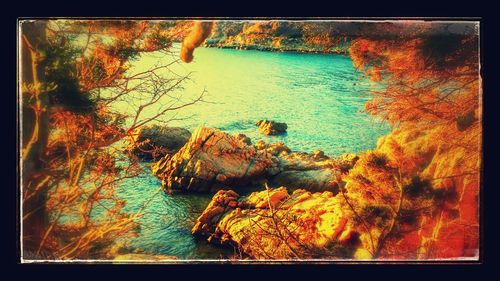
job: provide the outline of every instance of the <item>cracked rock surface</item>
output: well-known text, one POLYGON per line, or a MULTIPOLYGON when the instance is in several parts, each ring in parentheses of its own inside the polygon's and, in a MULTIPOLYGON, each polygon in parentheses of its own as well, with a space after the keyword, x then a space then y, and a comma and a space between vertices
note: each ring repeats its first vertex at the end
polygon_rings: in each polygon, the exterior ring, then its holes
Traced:
POLYGON ((235 246, 246 257, 261 259, 313 258, 317 255, 345 258, 352 258, 366 252, 366 233, 355 223, 355 219, 349 208, 344 203, 343 199, 329 191, 312 193, 303 189, 298 189, 290 194, 285 187, 281 187, 252 193, 248 196, 241 196, 231 190, 222 190, 217 192, 210 203, 197 220, 192 230, 193 235, 204 237, 211 243, 235 246))
POLYGON ((245 136, 239 135, 234 136, 212 128, 199 128, 182 148, 173 155, 167 155, 152 165, 153 174, 162 180, 162 184, 167 190, 194 191, 214 191, 226 188, 237 188, 267 181, 272 186, 279 186, 284 185, 291 189, 300 188, 306 188, 311 191, 327 191, 338 192, 338 182, 345 167, 353 165, 354 161, 348 163, 342 159, 332 159, 319 150, 310 154, 302 152, 293 152, 282 142, 268 144, 259 140, 255 145, 251 145, 251 141, 245 136))
POLYGON ((185 145, 175 154, 166 156, 152 166, 154 174, 161 179, 164 187, 170 190, 199 191, 209 191, 215 186, 219 187, 250 184, 266 177, 270 168, 277 167, 279 160, 270 154, 259 151, 254 147, 249 145, 242 139, 212 128, 199 128, 185 145))

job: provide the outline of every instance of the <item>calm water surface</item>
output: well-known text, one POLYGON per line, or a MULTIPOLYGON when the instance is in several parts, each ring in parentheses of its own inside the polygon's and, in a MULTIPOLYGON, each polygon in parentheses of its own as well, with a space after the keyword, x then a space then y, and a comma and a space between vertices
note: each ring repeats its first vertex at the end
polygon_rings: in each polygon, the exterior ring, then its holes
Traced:
MULTIPOLYGON (((191 74, 191 78, 178 93, 184 101, 188 101, 206 90, 205 102, 178 111, 175 118, 183 120, 173 121, 168 125, 184 127, 193 130, 200 126, 214 127, 230 133, 244 133, 255 142, 260 139, 270 142, 283 141, 293 150, 311 152, 319 148, 331 156, 374 148, 379 137, 387 133, 389 128, 386 124, 373 121, 369 115, 361 111, 370 95, 369 90, 375 87, 369 80, 361 78, 361 74, 355 70, 349 57, 340 55, 281 53, 208 48, 200 48, 195 51, 195 60, 189 64, 174 64, 170 70, 177 75, 191 74), (269 119, 288 123, 288 133, 283 136, 266 137, 259 134, 255 122, 260 119, 269 119)), ((118 195, 128 201, 127 210, 138 211, 147 199, 153 197, 141 221, 140 236, 130 241, 132 245, 146 252, 177 256, 184 259, 206 259, 227 257, 232 251, 220 249, 191 237, 190 230, 196 219, 211 199, 211 194, 168 194, 157 192, 161 183, 148 172, 140 177, 126 180, 120 187, 118 195)), ((152 65, 159 60, 170 61, 176 58, 175 47, 173 56, 153 54, 142 58, 134 66, 139 70, 152 65)), ((167 115, 165 120, 175 116, 167 115)))

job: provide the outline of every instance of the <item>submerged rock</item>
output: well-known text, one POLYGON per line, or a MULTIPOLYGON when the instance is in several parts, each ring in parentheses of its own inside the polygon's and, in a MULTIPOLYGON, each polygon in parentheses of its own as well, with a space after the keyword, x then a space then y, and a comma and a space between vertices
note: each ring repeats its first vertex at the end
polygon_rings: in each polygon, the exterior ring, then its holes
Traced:
POLYGON ((287 124, 273 121, 265 120, 259 120, 256 124, 259 128, 260 132, 266 135, 276 135, 286 133, 287 128, 287 124))
POLYGON ((242 139, 212 128, 201 128, 196 131, 188 142, 174 155, 168 155, 152 165, 153 173, 162 180, 163 186, 169 190, 198 191, 208 191, 216 187, 240 185, 245 185, 264 178, 268 175, 268 169, 278 166, 279 160, 268 154, 260 152, 253 147, 246 144, 242 139))
POLYGON ((169 127, 157 125, 152 125, 139 128, 132 135, 129 140, 128 150, 142 159, 145 160, 159 159, 167 154, 171 154, 177 151, 188 141, 192 134, 187 129, 175 127, 169 127))
POLYGON ((232 191, 219 191, 199 218, 192 230, 192 234, 204 236, 212 243, 228 244, 236 247, 251 258, 261 259, 328 258, 370 258, 366 254, 369 248, 367 234, 356 220, 355 216, 345 203, 342 196, 336 196, 330 191, 312 193, 302 189, 296 190, 291 194, 283 187, 253 193, 247 197, 241 197, 232 191))

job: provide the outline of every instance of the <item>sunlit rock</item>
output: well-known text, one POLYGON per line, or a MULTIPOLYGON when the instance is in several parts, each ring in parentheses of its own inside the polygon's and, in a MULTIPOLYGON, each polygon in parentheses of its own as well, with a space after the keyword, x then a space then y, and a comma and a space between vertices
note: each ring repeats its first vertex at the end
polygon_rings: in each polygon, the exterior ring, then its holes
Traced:
POLYGON ((265 120, 259 120, 256 124, 259 128, 260 132, 266 135, 277 135, 286 133, 287 127, 288 127, 286 123, 282 123, 273 121, 265 120))
POLYGON ((268 174, 267 170, 278 163, 278 160, 270 155, 258 151, 252 146, 247 145, 243 140, 218 130, 209 128, 200 128, 193 135, 189 141, 175 154, 171 156, 168 155, 153 165, 153 173, 162 180, 164 187, 169 190, 198 191, 208 191, 217 186, 229 186, 250 184, 254 181, 265 178, 268 174))
POLYGON ((279 142, 271 144, 266 144, 264 141, 260 140, 256 143, 255 147, 259 150, 262 150, 275 156, 284 155, 285 155, 291 152, 290 148, 287 147, 284 142, 279 142))
POLYGON ((354 167, 355 164, 359 158, 359 156, 355 154, 351 153, 345 153, 340 156, 338 160, 338 165, 340 170, 345 173, 346 172, 354 167))
POLYGON ((240 140, 244 143, 248 145, 251 145, 252 144, 251 139, 244 134, 238 134, 237 133, 236 138, 240 140))
POLYGON ((226 212, 235 208, 239 205, 242 206, 242 203, 237 201, 239 197, 237 193, 231 190, 219 190, 214 196, 212 200, 206 208, 204 212, 199 216, 191 232, 195 235, 210 236, 215 230, 215 228, 221 218, 226 212))
POLYGON ((229 244, 241 250, 245 256, 258 259, 281 259, 329 257, 336 258, 370 257, 371 249, 368 242, 367 235, 342 197, 329 191, 312 193, 303 189, 299 189, 289 194, 286 188, 282 187, 253 193, 247 197, 242 197, 231 191, 219 191, 197 221, 192 230, 193 234, 204 236, 212 243, 229 244), (229 206, 232 202, 233 207, 229 206))
POLYGON ((176 154, 166 156, 152 166, 154 174, 161 179, 164 186, 167 190, 198 191, 214 191, 225 187, 236 188, 268 182, 272 186, 284 185, 290 188, 305 188, 311 191, 323 191, 327 190, 338 193, 338 181, 342 172, 338 161, 330 158, 319 150, 311 154, 300 152, 293 152, 282 142, 267 144, 261 140, 253 146, 248 144, 247 137, 241 134, 233 136, 215 129, 200 128, 192 137, 176 154))
POLYGON ((314 159, 321 160, 328 159, 328 155, 327 157, 322 150, 317 150, 315 151, 314 151, 312 155, 314 159))

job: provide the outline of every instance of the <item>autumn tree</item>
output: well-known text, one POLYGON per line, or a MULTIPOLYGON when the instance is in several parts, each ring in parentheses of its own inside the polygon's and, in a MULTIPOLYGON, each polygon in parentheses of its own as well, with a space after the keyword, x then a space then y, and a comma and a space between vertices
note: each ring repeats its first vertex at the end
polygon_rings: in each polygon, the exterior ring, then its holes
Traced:
POLYGON ((356 38, 351 42, 350 53, 354 65, 373 81, 382 86, 373 91, 373 97, 366 105, 366 111, 389 122, 393 127, 392 132, 379 140, 376 151, 364 154, 346 178, 347 186, 343 194, 359 208, 364 207, 370 210, 362 221, 368 221, 385 216, 391 223, 387 233, 379 233, 383 238, 380 245, 374 245, 374 257, 432 258, 477 256, 479 236, 479 184, 481 161, 481 80, 479 74, 479 58, 477 26, 473 24, 453 23, 437 29, 431 23, 419 24, 406 23, 407 27, 415 32, 392 32, 390 37, 383 34, 356 38))
MULTIPOLYGON (((481 154, 481 80, 479 74, 478 34, 475 24, 451 23, 446 24, 426 23, 349 23, 331 27, 338 43, 341 37, 350 42, 349 53, 356 68, 365 76, 373 81, 372 99, 366 104, 365 111, 393 126, 391 133, 381 138, 374 150, 362 153, 355 166, 342 176, 342 182, 346 183, 337 195, 344 199, 342 208, 351 215, 360 234, 361 243, 367 249, 366 253, 357 252, 359 258, 377 259, 382 258, 418 259, 472 257, 477 256, 479 237, 479 205, 481 154)), ((317 249, 306 249, 292 238, 296 235, 287 231, 292 224, 290 218, 271 212, 266 218, 272 222, 271 227, 254 226, 264 236, 280 241, 289 258, 318 256, 322 257, 335 256, 339 257, 339 253, 317 249)), ((259 249, 270 258, 284 257, 279 251, 260 245, 259 249)))
POLYGON ((172 43, 174 22, 166 22, 107 20, 95 21, 38 20, 21 22, 20 56, 21 60, 20 78, 20 112, 22 127, 20 139, 21 151, 22 233, 24 258, 41 258, 62 259, 100 257, 106 256, 109 247, 116 237, 133 234, 140 213, 132 214, 123 212, 124 201, 115 196, 115 187, 122 179, 137 175, 141 170, 135 157, 122 151, 122 141, 143 125, 156 121, 167 122, 177 117, 171 112, 201 101, 203 94, 193 100, 185 100, 174 92, 190 77, 177 75, 167 70, 176 61, 160 61, 149 69, 137 71, 132 68, 131 63, 145 53, 158 52, 168 53, 172 43), (120 104, 128 104, 128 111, 120 110, 120 104), (102 216, 95 216, 98 208, 102 216))

